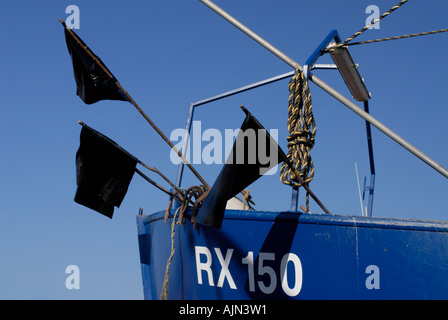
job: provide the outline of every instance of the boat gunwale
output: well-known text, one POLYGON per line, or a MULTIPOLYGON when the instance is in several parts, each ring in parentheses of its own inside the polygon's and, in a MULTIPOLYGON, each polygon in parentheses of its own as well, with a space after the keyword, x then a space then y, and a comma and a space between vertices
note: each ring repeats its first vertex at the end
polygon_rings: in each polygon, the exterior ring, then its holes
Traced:
MULTIPOLYGON (((312 214, 300 212, 282 211, 255 211, 233 210, 227 210, 223 220, 237 220, 275 222, 284 222, 306 224, 324 225, 343 226, 363 228, 397 229, 406 230, 414 230, 438 232, 444 232, 448 233, 448 221, 414 219, 371 217, 344 215, 312 214)), ((161 211, 148 215, 138 215, 137 217, 143 220, 144 225, 163 219, 164 219, 166 211, 161 211)), ((184 217, 189 221, 191 217, 191 209, 188 209, 184 217)), ((171 210, 169 218, 172 219, 175 211, 171 210)))

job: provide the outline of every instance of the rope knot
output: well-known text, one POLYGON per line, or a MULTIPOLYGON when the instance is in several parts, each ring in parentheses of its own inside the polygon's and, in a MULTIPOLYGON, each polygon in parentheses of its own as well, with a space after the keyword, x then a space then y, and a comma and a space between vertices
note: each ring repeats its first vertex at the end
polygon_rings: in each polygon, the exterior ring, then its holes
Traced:
MULTIPOLYGON (((288 130, 290 135, 287 137, 288 145, 288 152, 287 156, 293 165, 294 169, 289 168, 287 164, 283 163, 280 170, 280 179, 282 183, 290 185, 294 187, 299 187, 303 185, 297 181, 297 173, 307 185, 314 177, 314 166, 311 157, 310 151, 314 146, 315 140, 316 128, 312 110, 311 96, 307 80, 302 72, 298 69, 289 84, 288 130)), ((308 209, 308 193, 307 195, 307 211, 308 209)))
POLYGON ((288 148, 293 147, 297 145, 303 145, 307 148, 313 148, 315 140, 314 135, 308 130, 300 130, 302 131, 297 131, 290 133, 290 134, 287 138, 288 144, 288 148))

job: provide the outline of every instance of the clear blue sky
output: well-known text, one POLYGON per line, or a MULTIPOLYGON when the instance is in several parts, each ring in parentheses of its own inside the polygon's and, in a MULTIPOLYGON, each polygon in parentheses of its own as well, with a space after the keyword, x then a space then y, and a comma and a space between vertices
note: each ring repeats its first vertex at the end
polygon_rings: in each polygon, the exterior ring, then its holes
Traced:
MULTIPOLYGON (((73 199, 76 190, 75 154, 79 145, 79 119, 108 136, 149 165, 155 166, 175 181, 177 169, 169 160, 169 148, 129 103, 117 101, 104 101, 87 107, 76 95, 72 68, 59 18, 67 19, 66 6, 74 4, 80 8, 80 30, 76 31, 109 68, 124 87, 168 136, 176 128, 184 128, 189 104, 207 97, 290 71, 290 67, 255 43, 196 0, 152 1, 3 1, 0 5, 0 27, 1 33, 0 72, 0 299, 143 299, 135 217, 140 206, 147 214, 165 209, 169 198, 135 175, 125 199, 112 220, 75 203, 73 199), (78 265, 81 274, 79 290, 67 290, 65 268, 69 265, 78 265)), ((447 131, 448 107, 446 97, 448 63, 446 59, 448 33, 437 35, 350 48, 372 97, 370 108, 374 116, 444 166, 448 168, 447 131)), ((365 25, 367 5, 377 5, 383 13, 399 1, 395 0, 370 1, 216 0, 219 5, 302 65, 331 29, 337 29, 344 40, 365 25)), ((317 128, 316 144, 312 152, 317 174, 310 186, 331 211, 338 214, 361 215, 354 163, 357 162, 361 180, 370 173, 364 121, 313 84, 310 85, 317 128)), ((383 217, 448 220, 445 204, 448 186, 446 179, 374 128, 373 137, 377 177, 373 215, 383 217)), ((221 131, 239 128, 244 117, 238 106, 243 103, 267 129, 278 129, 280 145, 286 152, 288 81, 284 81, 196 109, 195 120, 201 120, 202 129, 215 128, 221 131)), ((358 40, 365 40, 446 28, 448 2, 438 0, 424 1, 412 0, 381 22, 380 30, 368 30, 358 40)), ((258 210, 289 210, 291 193, 289 187, 282 185, 276 175, 264 177, 249 187, 258 210)), ((320 70, 314 73, 345 95, 351 96, 337 71, 320 70)), ((222 165, 195 165, 205 179, 212 185, 222 165)), ((198 183, 187 169, 183 187, 198 183)), ((319 212, 319 208, 312 202, 310 211, 319 212)), ((320 63, 330 63, 329 57, 321 57, 320 63)))

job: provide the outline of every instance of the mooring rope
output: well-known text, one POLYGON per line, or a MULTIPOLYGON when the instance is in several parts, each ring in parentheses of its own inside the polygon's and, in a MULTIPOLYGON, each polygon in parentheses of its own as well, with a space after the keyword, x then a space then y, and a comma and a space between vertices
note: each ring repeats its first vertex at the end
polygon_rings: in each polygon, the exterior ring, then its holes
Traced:
MULTIPOLYGON (((196 214, 197 207, 202 205, 204 200, 208 194, 208 191, 206 191, 206 187, 201 185, 202 186, 193 186, 186 190, 185 193, 181 194, 179 198, 184 199, 180 206, 176 209, 171 226, 171 252, 167 262, 165 276, 162 287, 162 292, 160 298, 162 300, 167 300, 168 294, 169 274, 169 270, 175 251, 175 227, 176 223, 180 225, 182 224, 183 216, 187 209, 190 202, 193 203, 193 207, 192 222, 194 222, 194 218, 196 214), (177 221, 175 220, 179 212, 179 217, 177 221), (194 203, 191 201, 194 196, 195 201, 194 203)), ((165 219, 165 223, 167 223, 172 202, 177 200, 170 199, 169 204, 166 210, 165 219)), ((177 190, 176 193, 180 193, 177 190)))
POLYGON ((176 218, 177 214, 180 209, 180 206, 175 212, 171 226, 171 252, 167 262, 165 276, 162 287, 162 292, 160 298, 162 300, 167 300, 168 294, 169 273, 169 270, 171 262, 175 252, 175 243, 174 238, 175 240, 175 230, 176 218))
MULTIPOLYGON (((311 96, 307 80, 301 70, 297 69, 295 74, 289 82, 289 93, 288 120, 288 130, 290 134, 287 139, 288 143, 288 152, 287 156, 296 171, 298 171, 305 184, 308 185, 314 176, 314 167, 310 152, 314 145, 315 141, 316 127, 312 110, 312 105, 311 96)), ((280 179, 282 183, 290 185, 294 187, 299 187, 303 185, 297 181, 294 171, 284 162, 280 170, 280 179)), ((309 212, 309 195, 307 191, 306 198, 306 208, 309 212)))

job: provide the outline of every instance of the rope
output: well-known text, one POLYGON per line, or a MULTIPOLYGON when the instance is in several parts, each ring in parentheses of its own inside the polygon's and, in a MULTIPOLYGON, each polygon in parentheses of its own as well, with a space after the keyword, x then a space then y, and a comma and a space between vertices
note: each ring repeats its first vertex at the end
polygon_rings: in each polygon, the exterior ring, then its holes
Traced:
POLYGON ((194 219, 196 215, 197 208, 202 206, 203 203, 205 199, 208 194, 208 192, 205 187, 201 185, 202 186, 193 186, 186 190, 183 203, 181 204, 179 217, 178 224, 181 225, 185 213, 188 207, 188 204, 193 201, 191 201, 194 196, 195 199, 193 205, 192 218, 192 222, 194 222, 194 219))
POLYGON ((403 5, 409 1, 407 0, 402 0, 401 2, 393 7, 388 11, 383 14, 378 18, 374 20, 373 21, 370 25, 367 25, 347 39, 345 41, 324 50, 324 52, 331 52, 339 48, 344 46, 367 30, 375 24, 383 19, 399 8, 403 5))
MULTIPOLYGON (((296 181, 296 176, 289 166, 284 162, 280 170, 280 179, 283 183, 291 186, 297 188, 306 184, 307 186, 314 176, 314 167, 310 152, 314 145, 315 140, 316 128, 312 110, 311 94, 310 93, 307 80, 301 70, 297 69, 295 74, 290 81, 289 86, 288 129, 290 134, 287 139, 288 143, 288 152, 287 157, 291 162, 296 172, 298 172, 304 183, 302 184, 296 181)), ((307 191, 306 196, 306 201, 307 211, 309 211, 309 195, 307 191)))
POLYGON ((177 214, 180 209, 180 206, 175 212, 173 219, 173 221, 171 227, 171 253, 168 259, 166 268, 166 272, 162 287, 163 289, 160 298, 162 300, 167 300, 168 293, 169 273, 169 268, 173 257, 175 252, 175 245, 174 241, 175 235, 175 222, 177 214))
POLYGON ((380 39, 370 40, 359 42, 349 43, 345 45, 350 46, 365 44, 394 40, 408 38, 414 37, 421 36, 436 34, 446 32, 448 32, 448 29, 441 29, 441 30, 425 32, 407 35, 398 36, 380 39))
MULTIPOLYGON (((175 251, 175 244, 174 240, 175 236, 175 227, 177 214, 179 213, 179 217, 177 223, 181 226, 185 211, 186 211, 191 200, 194 196, 195 200, 193 207, 193 213, 192 220, 194 223, 194 218, 196 214, 197 207, 202 205, 204 200, 208 194, 208 192, 204 186, 193 186, 185 191, 185 194, 181 194, 179 198, 183 199, 181 206, 176 209, 171 226, 171 253, 168 259, 166 268, 166 272, 162 287, 162 292, 160 298, 162 300, 167 300, 168 292, 169 274, 169 270, 175 251)), ((165 214, 165 224, 169 216, 169 210, 171 206, 172 200, 171 198, 165 214)), ((177 190, 176 192, 178 195, 179 193, 177 190)))

